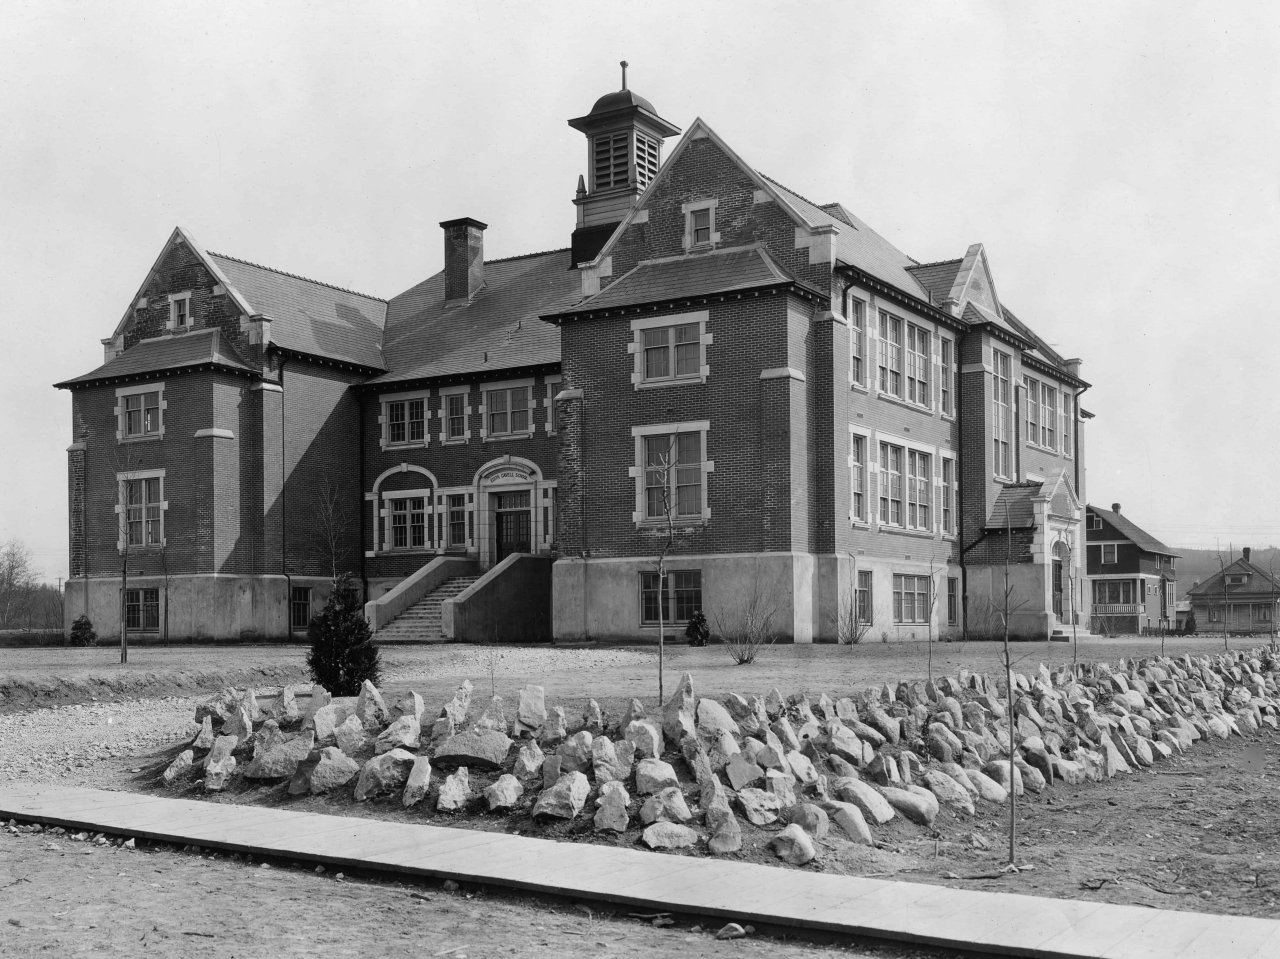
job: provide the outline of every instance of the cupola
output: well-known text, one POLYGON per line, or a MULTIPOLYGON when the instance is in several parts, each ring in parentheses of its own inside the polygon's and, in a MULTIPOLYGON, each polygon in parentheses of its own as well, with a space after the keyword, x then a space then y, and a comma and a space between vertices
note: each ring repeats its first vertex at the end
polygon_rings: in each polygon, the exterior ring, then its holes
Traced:
POLYGON ((661 149, 664 138, 680 133, 679 128, 659 116, 651 103, 627 87, 627 62, 622 60, 622 89, 599 98, 587 115, 568 121, 570 126, 584 134, 588 142, 588 174, 579 178, 578 189, 574 202, 577 207, 577 222, 572 241, 573 260, 575 264, 594 258, 613 231, 635 204, 639 196, 657 174, 661 161, 661 149))

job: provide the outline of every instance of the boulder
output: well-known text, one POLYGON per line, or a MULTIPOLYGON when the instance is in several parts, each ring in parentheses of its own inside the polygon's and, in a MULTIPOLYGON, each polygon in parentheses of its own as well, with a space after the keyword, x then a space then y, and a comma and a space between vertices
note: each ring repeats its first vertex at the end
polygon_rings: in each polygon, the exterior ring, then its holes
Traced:
POLYGON ((202 723, 207 716, 216 725, 220 725, 227 720, 240 705, 240 694, 233 688, 227 687, 209 699, 197 705, 194 715, 194 722, 202 723))
POLYGON ((244 772, 245 778, 258 779, 275 779, 293 777, 299 764, 308 758, 314 745, 314 731, 307 730, 294 739, 282 741, 258 755, 249 763, 244 772))
POLYGON ((248 741, 253 735, 253 724, 248 711, 241 702, 232 711, 230 716, 223 722, 220 732, 221 737, 232 736, 236 738, 238 746, 248 741))
POLYGON ((678 782, 673 766, 659 759, 645 758, 638 762, 636 768, 636 789, 639 795, 650 795, 670 786, 678 786, 678 782))
POLYGON ((725 698, 724 705, 730 716, 737 725, 740 733, 744 735, 756 735, 762 732, 767 724, 762 724, 753 706, 741 696, 735 693, 731 693, 725 698))
POLYGON ((902 781, 897 761, 893 756, 878 751, 866 768, 866 774, 876 783, 883 786, 898 786, 902 781))
POLYGON ((567 726, 563 708, 558 706, 552 708, 544 722, 538 739, 544 747, 556 746, 567 737, 567 726))
POLYGON ((862 743, 855 734, 842 724, 837 721, 833 721, 827 724, 827 747, 832 754, 846 760, 856 766, 863 764, 865 757, 865 751, 862 743))
POLYGON ((531 684, 525 686, 520 692, 513 732, 517 738, 538 736, 547 719, 547 712, 545 704, 545 695, 543 687, 531 684))
POLYGON ((730 786, 736 791, 762 782, 764 773, 760 767, 746 759, 743 754, 739 753, 731 757, 724 770, 730 786))
POLYGON ((731 757, 739 753, 742 749, 733 734, 726 730, 718 730, 709 741, 704 740, 707 744, 707 753, 712 770, 718 771, 726 766, 731 757))
POLYGON ((933 793, 926 789, 914 788, 881 787, 881 793, 893 808, 905 818, 920 825, 930 826, 939 812, 939 803, 933 793))
POLYGON ((874 845, 874 841, 861 809, 855 804, 836 801, 829 801, 827 805, 829 816, 851 841, 867 845, 874 845))
POLYGON ((524 787, 516 777, 510 774, 504 774, 484 790, 483 794, 490 811, 509 809, 515 806, 524 792, 524 787))
POLYGON ((339 748, 350 757, 360 762, 375 754, 376 737, 371 735, 361 719, 353 712, 335 729, 334 738, 339 748))
POLYGON ((398 748, 409 750, 416 750, 420 744, 420 721, 411 715, 403 715, 393 721, 376 739, 374 750, 377 755, 398 748))
POLYGON ((690 827, 675 823, 663 821, 654 823, 646 828, 641 835, 642 841, 651 849, 677 849, 690 848, 696 845, 699 837, 697 832, 690 827))
POLYGON ((417 756, 410 770, 402 796, 402 804, 406 809, 421 802, 426 796, 429 790, 432 768, 427 756, 417 756))
POLYGON ((575 771, 563 774, 552 787, 542 790, 533 809, 533 817, 551 817, 572 820, 581 812, 589 791, 589 784, 585 775, 580 772, 575 771))
POLYGON ((411 690, 403 692, 390 706, 388 712, 388 719, 392 722, 404 716, 409 716, 421 723, 425 708, 422 698, 418 693, 411 690))
POLYGON ((788 771, 784 772, 770 769, 765 772, 765 790, 776 796, 787 806, 797 803, 797 799, 795 791, 796 783, 795 777, 788 771))
POLYGON ((714 775, 709 757, 701 742, 693 736, 687 736, 680 742, 680 750, 687 766, 693 772, 695 781, 700 785, 712 779, 714 775))
POLYGON ((178 754, 162 773, 162 779, 166 785, 172 784, 175 780, 188 774, 194 765, 194 753, 192 749, 187 749, 178 754))
POLYGON ((853 777, 840 777, 830 783, 831 790, 837 799, 857 806, 870 823, 881 825, 894 818, 894 809, 881 793, 868 783, 853 777))
POLYGON ((360 773, 360 765, 335 746, 328 746, 313 754, 299 764, 288 788, 289 795, 300 795, 306 793, 318 795, 347 784, 360 773))
POLYGON ((625 832, 629 824, 628 806, 631 799, 621 781, 612 780, 605 783, 600 789, 600 793, 596 801, 596 812, 593 820, 596 831, 606 831, 625 832))
POLYGON ((769 841, 767 848, 783 861, 793 865, 803 865, 816 858, 816 850, 808 834, 798 825, 793 823, 787 826, 769 841))
POLYGON ((785 702, 778 689, 774 686, 766 696, 764 702, 767 718, 772 721, 780 716, 783 712, 785 708, 785 702))
POLYGON ((202 766, 206 771, 212 765, 223 761, 230 756, 239 744, 236 737, 231 735, 225 736, 220 735, 215 738, 214 742, 202 762, 202 766))
POLYGON ((324 745, 331 745, 336 743, 335 734, 338 727, 352 714, 352 704, 348 701, 332 701, 316 708, 308 719, 304 721, 303 728, 314 728, 317 743, 324 745))
POLYGON ((801 744, 793 726, 786 716, 780 716, 771 723, 770 730, 781 746, 780 755, 784 755, 787 751, 800 749, 801 744))
POLYGON ((549 788, 557 782, 561 775, 561 756, 553 754, 545 757, 542 767, 542 771, 543 789, 549 788))
POLYGON ((204 777, 204 784, 206 791, 218 791, 223 790, 236 769, 237 762, 234 756, 229 754, 211 763, 206 763, 204 777))
POLYGON ((361 687, 355 707, 355 713, 368 729, 379 729, 388 721, 388 711, 382 696, 372 682, 365 680, 361 687))
POLYGON ((590 770, 592 755, 592 747, 593 737, 591 732, 583 730, 567 738, 558 748, 556 752, 560 756, 561 762, 560 768, 562 774, 573 772, 586 772, 590 770))
POLYGON ((709 851, 715 855, 722 855, 740 850, 742 843, 740 826, 730 807, 727 794, 723 786, 716 780, 703 788, 700 802, 704 811, 704 822, 711 835, 708 842, 709 851))
POLYGON ((605 730, 604 718, 599 704, 591 698, 584 709, 583 718, 583 729, 593 736, 600 736, 604 734, 605 730))
POLYGON ((513 741, 501 731, 476 729, 454 735, 437 746, 433 757, 435 764, 446 768, 459 766, 476 767, 481 769, 496 770, 502 768, 513 741))
POLYGON ((811 836, 817 839, 825 838, 829 831, 829 819, 827 813, 818 805, 811 803, 801 803, 785 808, 779 818, 790 824, 798 825, 811 836))
POLYGON ((293 689, 286 684, 270 706, 267 714, 280 725, 291 725, 297 722, 301 715, 293 689))
POLYGON ((193 739, 191 745, 193 749, 206 750, 210 749, 214 742, 215 736, 212 724, 212 717, 207 715, 202 718, 200 728, 193 739))
POLYGON ((615 745, 605 735, 599 735, 591 741, 590 765, 595 782, 599 786, 607 782, 625 780, 630 772, 630 764, 621 762, 615 745))
POLYGON ((464 680, 462 684, 458 687, 450 701, 442 707, 441 716, 447 716, 451 721, 455 729, 463 727, 469 710, 473 690, 473 686, 469 680, 464 680))
POLYGON ((675 691, 662 708, 662 723, 664 735, 673 747, 677 747, 684 736, 696 734, 696 718, 695 714, 696 700, 694 695, 691 674, 684 673, 675 691))
POLYGON ((619 724, 619 729, 625 729, 634 721, 641 721, 646 719, 647 715, 647 711, 641 702, 637 698, 632 698, 629 703, 623 714, 619 724))
POLYGON ((361 769, 354 796, 357 801, 363 801, 373 796, 389 793, 401 789, 405 784, 417 757, 403 750, 396 749, 384 754, 375 756, 367 761, 361 769))
POLYGON ((964 774, 977 791, 979 798, 985 801, 1002 804, 1008 800, 1008 792, 1004 787, 981 771, 972 769, 964 769, 964 774))
POLYGON ((286 737, 280 730, 277 722, 273 719, 267 719, 258 729, 252 738, 252 755, 254 759, 286 741, 286 737))
POLYGON ((438 812, 452 812, 465 808, 472 798, 470 783, 469 771, 466 766, 460 766, 453 773, 446 777, 439 790, 436 806, 438 812))
POLYGON ((746 818, 756 826, 764 826, 777 821, 779 814, 788 804, 776 795, 753 787, 737 790, 736 799, 746 818))
POLYGON ((975 810, 972 797, 967 789, 963 788, 953 777, 939 770, 926 770, 922 777, 924 785, 932 792, 940 806, 944 806, 956 812, 971 816, 975 814, 975 810))
POLYGON ((731 715, 727 708, 714 699, 704 697, 698 701, 696 712, 696 726, 698 734, 706 741, 714 740, 719 732, 726 732, 733 736, 741 735, 740 727, 731 715))
POLYGON ((476 729, 487 730, 495 730, 506 736, 508 729, 502 696, 494 695, 486 707, 476 725, 476 729))
POLYGON ((663 743, 661 734, 652 723, 640 719, 631 721, 625 726, 624 738, 634 745, 637 758, 659 758, 663 750, 663 743))
POLYGON ((545 761, 545 756, 537 742, 531 739, 521 740, 512 770, 513 774, 522 779, 532 779, 540 775, 545 761))
POLYGON ((687 823, 693 817, 678 786, 671 786, 663 789, 657 793, 648 797, 642 806, 640 812, 640 820, 647 824, 662 821, 687 823))

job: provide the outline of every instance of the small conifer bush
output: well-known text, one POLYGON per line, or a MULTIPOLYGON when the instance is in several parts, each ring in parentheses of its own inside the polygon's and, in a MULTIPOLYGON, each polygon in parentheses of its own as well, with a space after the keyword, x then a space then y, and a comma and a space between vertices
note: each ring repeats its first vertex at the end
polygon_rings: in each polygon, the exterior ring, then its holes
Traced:
POLYGON ((691 614, 685 630, 685 634, 690 646, 701 647, 706 645, 711 635, 711 631, 706 617, 702 610, 698 609, 691 614))
POLYGON ((82 614, 73 622, 70 633, 70 642, 71 646, 88 647, 97 646, 97 635, 92 623, 86 614, 82 614))
POLYGON ((380 680, 381 667, 379 650, 372 640, 372 633, 363 613, 363 605, 351 577, 344 573, 335 580, 330 594, 322 611, 313 617, 308 627, 309 652, 306 660, 312 679, 335 696, 353 696, 358 694, 365 679, 376 685, 380 680))

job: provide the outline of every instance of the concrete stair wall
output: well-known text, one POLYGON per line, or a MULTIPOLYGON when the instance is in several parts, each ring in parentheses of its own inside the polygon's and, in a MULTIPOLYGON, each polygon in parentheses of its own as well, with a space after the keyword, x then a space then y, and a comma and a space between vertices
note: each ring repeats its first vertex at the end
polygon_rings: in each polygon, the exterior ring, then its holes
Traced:
POLYGON ((379 643, 427 643, 448 641, 441 631, 441 607, 444 602, 459 595, 478 579, 478 574, 450 578, 375 633, 375 641, 379 643))

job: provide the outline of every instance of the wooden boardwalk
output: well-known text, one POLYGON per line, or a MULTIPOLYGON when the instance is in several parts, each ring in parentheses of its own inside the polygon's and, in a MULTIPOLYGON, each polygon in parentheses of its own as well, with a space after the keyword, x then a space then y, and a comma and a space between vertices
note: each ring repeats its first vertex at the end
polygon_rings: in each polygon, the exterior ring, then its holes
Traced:
POLYGON ((13 783, 0 786, 0 819, 12 818, 72 828, 369 870, 377 870, 590 899, 654 911, 680 912, 739 921, 1022 956, 1127 959, 1270 959, 1280 956, 1280 921, 945 888, 941 886, 820 874, 728 861, 554 841, 478 831, 167 798, 135 793, 13 783))

